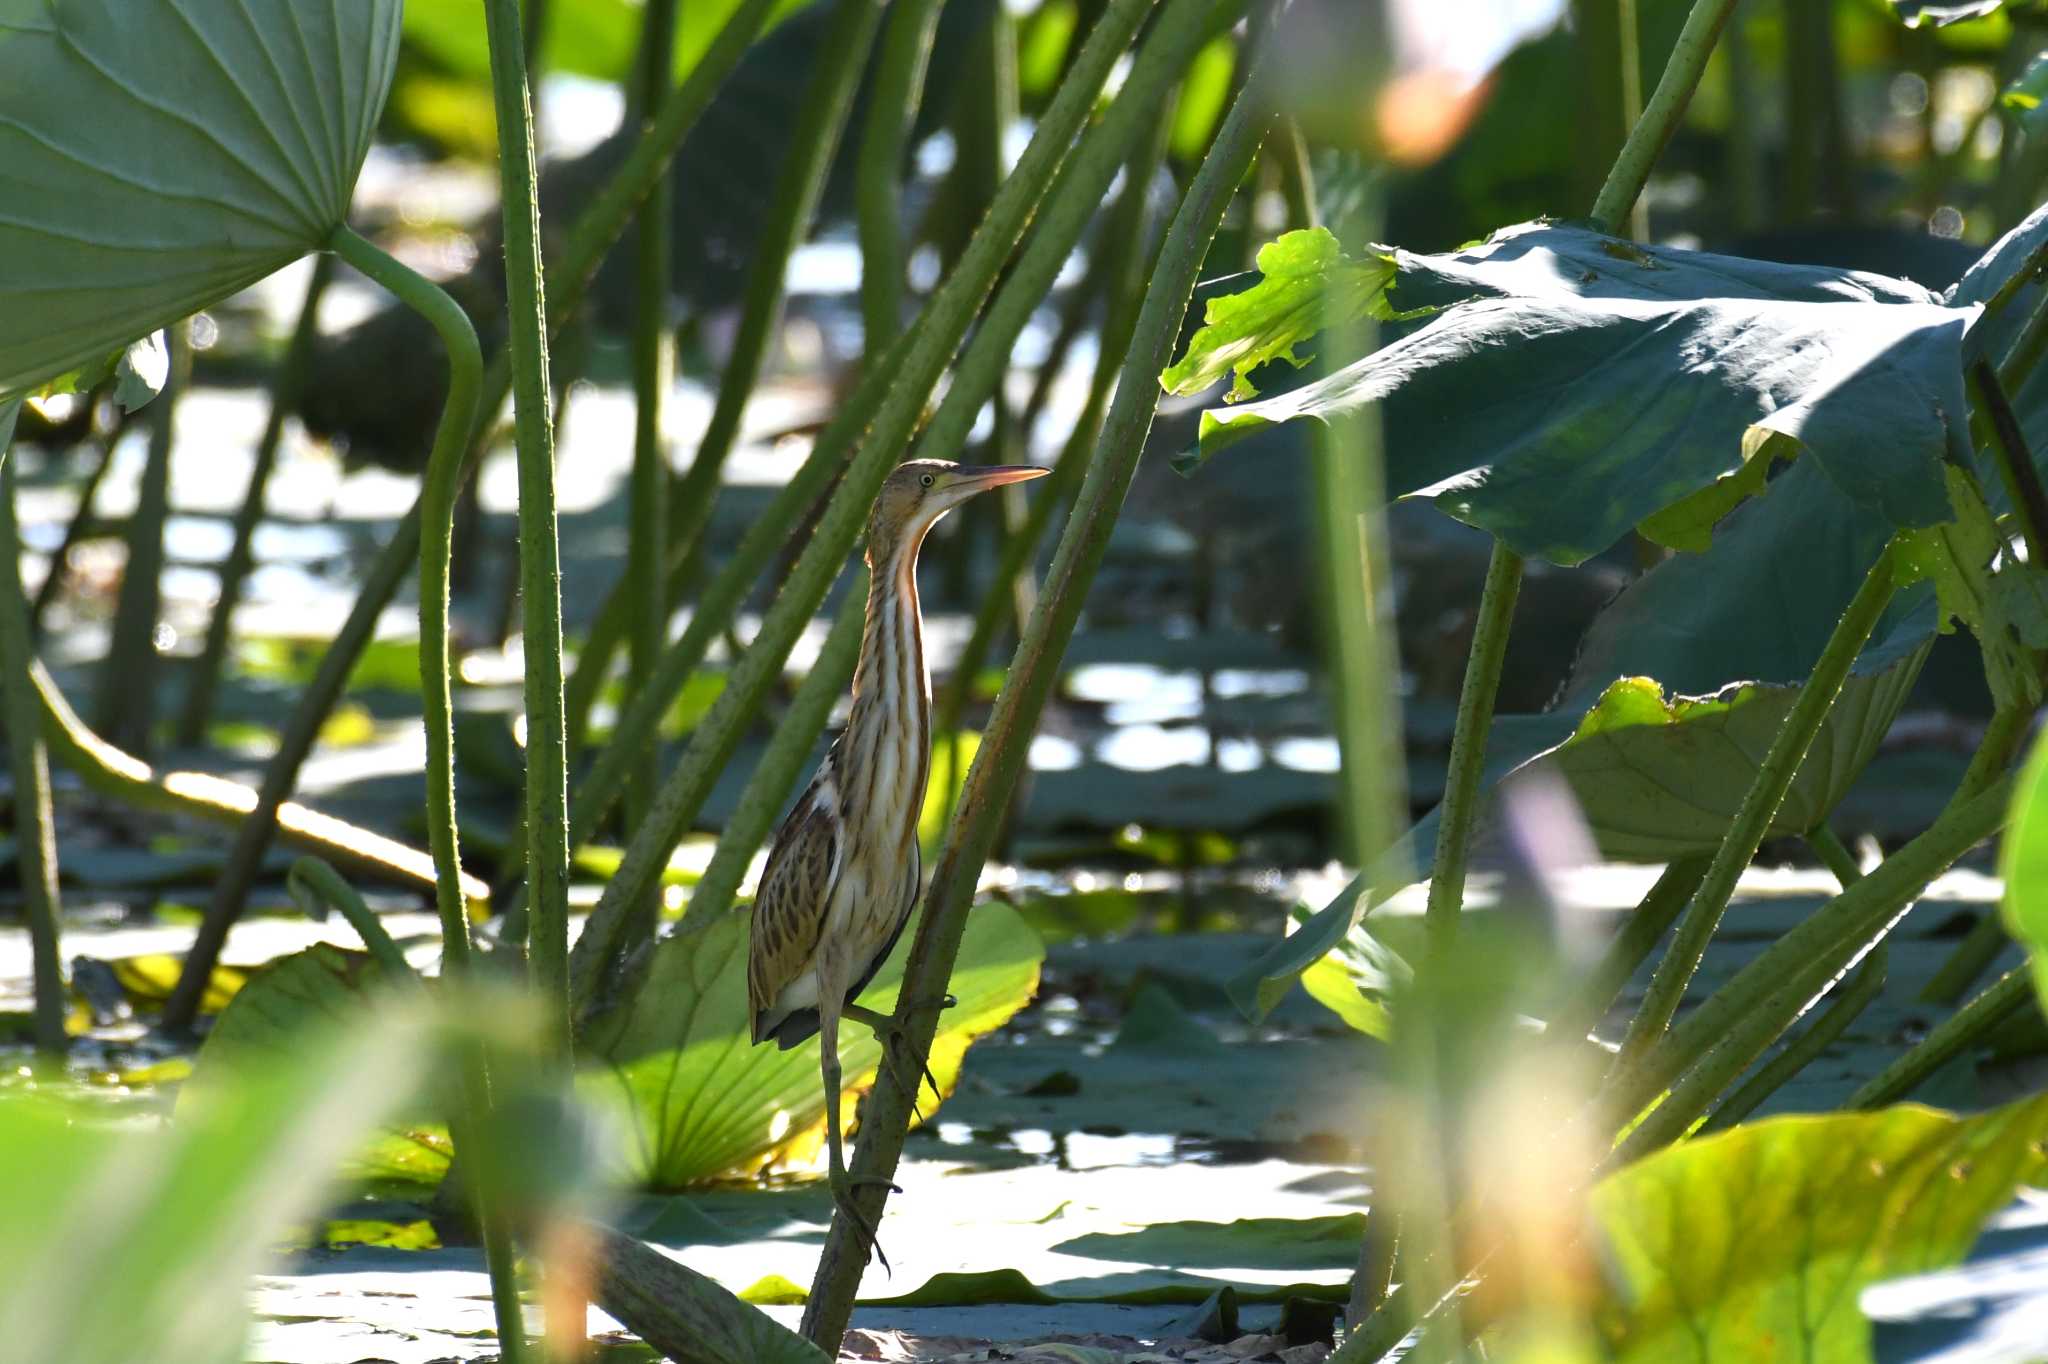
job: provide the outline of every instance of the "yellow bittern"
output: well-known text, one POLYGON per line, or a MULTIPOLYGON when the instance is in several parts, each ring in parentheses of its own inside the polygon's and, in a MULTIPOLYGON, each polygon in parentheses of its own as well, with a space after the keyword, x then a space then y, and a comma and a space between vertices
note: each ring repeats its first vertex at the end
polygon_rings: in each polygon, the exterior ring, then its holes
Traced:
POLYGON ((855 1003, 896 943, 914 908, 922 880, 918 828, 930 760, 930 686, 924 657, 916 568, 924 536, 943 515, 976 494, 1050 472, 1033 466, 962 467, 945 461, 913 460, 896 467, 883 485, 868 520, 866 554, 870 575, 862 647, 853 682, 854 700, 848 724, 775 834, 753 910, 747 970, 754 1043, 773 1039, 785 1050, 819 1035, 831 1189, 872 1250, 876 1233, 853 1207, 842 1147, 838 1022, 843 1015, 872 1028, 893 1061, 894 1019, 855 1003))

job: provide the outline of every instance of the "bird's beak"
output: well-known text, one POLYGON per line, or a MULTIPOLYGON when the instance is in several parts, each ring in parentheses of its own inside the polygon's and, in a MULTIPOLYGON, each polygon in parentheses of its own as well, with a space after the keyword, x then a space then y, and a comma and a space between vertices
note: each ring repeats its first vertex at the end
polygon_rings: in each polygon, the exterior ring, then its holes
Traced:
POLYGON ((1027 481, 1047 475, 1051 472, 1049 468, 1031 465, 1014 465, 1010 466, 985 466, 960 468, 954 474, 954 484, 963 498, 1005 485, 1027 481))

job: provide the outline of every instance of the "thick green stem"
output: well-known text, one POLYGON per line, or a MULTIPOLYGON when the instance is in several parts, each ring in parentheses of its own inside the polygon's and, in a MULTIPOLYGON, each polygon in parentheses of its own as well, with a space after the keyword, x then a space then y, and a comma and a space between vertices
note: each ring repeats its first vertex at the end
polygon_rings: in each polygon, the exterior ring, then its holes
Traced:
POLYGON ((1610 1112, 1623 1119, 1641 1110, 1669 1086, 1672 1091, 1630 1139, 1636 1153, 1676 1137, 1736 1075, 1745 1070, 1860 952, 1884 936, 1924 887, 1969 849, 1996 832, 2006 820, 2012 778, 2003 777, 1973 797, 1953 803, 1929 829, 1884 860, 1875 870, 1790 930, 1674 1027, 1661 1044, 1610 1086, 1610 1112))
POLYGON ((1989 1032, 2032 1002, 2035 993, 2030 969, 2024 965, 2013 968, 1935 1028, 1926 1037, 1856 1090, 1844 1104, 1851 1109, 1871 1109, 1903 1100, 1936 1071, 1980 1042, 1989 1032))
MULTIPOLYGON (((1264 91, 1255 80, 1235 103, 1168 230, 1091 468, 971 770, 944 850, 938 859, 901 990, 898 1022, 906 1028, 913 1057, 927 1056, 937 1027, 937 1012, 914 1004, 943 995, 953 967, 978 876, 1022 771, 1030 739, 1126 493, 1155 411, 1157 373, 1166 365, 1203 260, 1226 208, 1251 164, 1268 121, 1259 107, 1264 91)), ((913 1097, 886 1070, 870 1097, 851 1171, 859 1181, 854 1198, 870 1226, 880 1223, 888 1179, 900 1157, 913 1097)), ((843 1335, 866 1256, 844 1215, 835 1217, 805 1312, 804 1334, 830 1351, 843 1335)), ((1275 11, 1267 8, 1255 29, 1270 21, 1275 11)))
MULTIPOLYGON (((1142 140, 1126 169, 1126 185, 1105 226, 1110 248, 1098 258, 1102 272, 1083 285, 1083 292, 1104 294, 1110 300, 1097 337, 1098 349, 1088 395, 1047 477, 1030 490, 1022 523, 1007 535, 999 553, 994 581, 1000 585, 1028 571, 1054 515, 1071 501, 1099 431, 1143 297, 1149 257, 1144 248, 1147 228, 1146 193, 1164 158, 1171 121, 1162 119, 1154 136, 1142 140)), ((1010 614, 1008 599, 1000 592, 990 592, 978 608, 971 631, 936 702, 935 734, 957 734, 969 692, 1010 614)), ((1028 437, 1054 376, 1051 367, 1044 371, 1020 422, 1028 437)), ((1055 366, 1065 349, 1057 340, 1046 363, 1055 366)), ((952 772, 948 771, 947 790, 958 788, 952 772)), ((1086 309, 1076 309, 1076 322, 1086 317, 1086 309)))
POLYGON ((324 252, 314 256, 310 277, 294 330, 273 383, 268 417, 256 448, 249 483, 233 524, 233 543, 221 566, 219 589, 201 653, 193 668, 177 731, 177 742, 186 747, 204 743, 232 633, 233 616, 254 563, 253 541, 265 510, 267 492, 287 420, 297 406, 310 371, 314 344, 318 337, 318 311, 333 272, 333 258, 324 252))
MULTIPOLYGON (((2011 940, 1995 908, 1984 914, 1923 987, 1920 998, 1923 1002, 1953 1006, 2011 940)), ((1976 794, 2008 768, 2031 726, 2033 708, 2017 704, 1994 712, 1951 801, 1976 794)))
MULTIPOLYGON (((665 178, 653 188, 636 219, 632 372, 635 397, 635 443, 629 486, 628 545, 624 587, 629 690, 645 686, 664 640, 667 616, 666 575, 666 500, 670 478, 663 429, 667 393, 673 382, 674 336, 668 320, 673 192, 665 178)), ((672 81, 678 0, 650 0, 643 14, 634 108, 651 112, 672 81)), ((644 815, 659 781, 659 751, 649 747, 628 770, 625 812, 630 826, 644 815)), ((660 903, 650 895, 637 914, 631 935, 641 942, 652 938, 660 903)), ((564 704, 565 744, 573 734, 565 689, 564 704)))
POLYGON ((1681 922, 1674 943, 1660 963, 1624 1043, 1616 1071, 1623 1076, 1636 1067, 1664 1035, 1741 876, 1762 843, 1792 781, 1858 656, 1897 586, 1889 549, 1881 553, 1843 614, 1786 719, 1780 727, 1715 854, 1707 874, 1681 922))
POLYGON ((1594 204, 1591 217, 1611 231, 1627 218, 1664 146, 1677 128, 1724 24, 1736 7, 1737 0, 1695 0, 1656 87, 1617 158, 1594 204))
POLYGON ((164 329, 169 351, 169 376, 149 411, 150 438, 137 507, 128 525, 127 558, 120 585, 108 652, 99 673, 96 703, 97 727, 113 741, 146 756, 154 746, 154 723, 160 658, 155 638, 160 616, 165 527, 177 404, 190 380, 190 349, 185 322, 164 329))
MULTIPOLYGON (((455 502, 477 413, 477 397, 482 371, 481 352, 470 320, 448 295, 344 226, 336 229, 329 243, 336 254, 420 313, 440 334, 450 362, 450 387, 425 472, 422 496, 419 579, 420 665, 427 751, 426 807, 436 874, 436 901, 442 928, 442 976, 459 982, 472 967, 468 912, 463 899, 455 798, 452 704, 448 631, 450 553, 455 502)), ((524 1359, 526 1343, 509 1235, 504 1219, 482 1190, 476 1191, 475 1214, 484 1242, 501 1349, 510 1364, 524 1359)), ((491 1105, 488 1079, 480 1053, 465 1066, 463 1111, 453 1117, 457 1133, 473 1139, 491 1105)))
POLYGON ((33 653, 26 601, 19 577, 21 546, 16 510, 16 462, 8 457, 21 404, 19 398, 0 404, 0 570, 6 577, 0 584, 0 699, 4 699, 12 791, 13 823, 19 879, 31 945, 34 1037, 37 1051, 55 1057, 67 1048, 65 1024, 67 1006, 58 921, 57 859, 46 744, 40 726, 40 710, 32 678, 33 653))
POLYGON ((856 175, 856 219, 862 262, 860 292, 864 350, 872 357, 894 339, 901 327, 905 263, 900 216, 903 166, 920 101, 940 10, 937 0, 901 0, 893 9, 883 40, 874 87, 859 151, 856 175))
POLYGON ((802 681, 788 711, 779 718, 774 734, 743 790, 703 876, 691 891, 688 913, 706 919, 730 909, 753 856, 786 804, 839 697, 845 693, 857 662, 865 613, 866 574, 855 573, 839 612, 819 654, 802 681))
POLYGON ((430 841, 436 865, 437 905, 443 929, 444 973, 457 977, 469 966, 470 936, 461 883, 454 786, 452 709, 448 641, 448 593, 449 549, 455 496, 475 407, 482 356, 468 317, 445 293, 346 227, 337 229, 329 244, 337 255, 421 313, 440 334, 450 359, 450 389, 426 468, 420 572, 420 661, 428 754, 426 789, 430 841))
POLYGON ((566 748, 564 738, 560 573, 544 277, 540 258, 538 192, 519 0, 485 0, 497 129, 508 305, 509 350, 514 380, 526 736, 525 818, 530 916, 528 959, 532 978, 561 1047, 567 1049, 567 895, 568 873, 566 748))
MULTIPOLYGON (((635 209, 666 169, 667 163, 760 29, 775 0, 743 0, 682 86, 664 101, 653 125, 593 202, 574 222, 548 287, 551 335, 576 311, 600 259, 621 234, 635 209)), ((366 575, 345 624, 324 655, 314 681, 303 694, 265 781, 290 790, 303 755, 286 761, 292 734, 316 735, 382 615, 420 553, 421 521, 430 490, 426 490, 398 525, 366 575)), ((483 378, 483 399, 462 442, 468 453, 463 472, 473 468, 483 440, 511 385, 510 363, 502 350, 483 378)), ((240 906, 238 902, 214 924, 212 912, 186 962, 180 980, 202 983, 209 977, 220 946, 240 906)), ((289 836, 305 837, 302 825, 326 819, 289 803, 279 805, 278 826, 289 836)), ((478 888, 471 898, 484 899, 487 893, 478 888)))
MULTIPOLYGON (((1180 66, 1189 9, 1203 19, 1214 6, 1206 0, 1175 0, 1137 59, 1114 105, 1074 148, 1101 85, 1149 6, 1149 0, 1112 0, 1091 32, 1010 178, 1006 179, 959 262, 907 336, 904 363, 864 376, 862 390, 880 384, 889 389, 858 455, 756 637, 670 776, 593 913, 572 957, 573 1004, 580 1012, 614 955, 623 904, 646 892, 736 744, 744 725, 845 560, 887 471, 893 467, 947 361, 954 352, 1042 201, 1048 212, 1014 269, 1004 295, 1038 272, 1038 258, 1051 254, 1054 275, 1083 224, 1055 233, 1075 199, 1085 200, 1075 218, 1083 220, 1126 155, 1137 120, 1118 113, 1147 91, 1154 110, 1168 60, 1180 66), (1071 151, 1077 170, 1059 174, 1071 151), (1048 193, 1056 177, 1068 188, 1048 193)), ((996 333, 1005 302, 1000 298, 961 366, 919 449, 935 452, 954 449, 999 374, 1008 348, 993 363, 977 365, 976 348, 996 333)))
MULTIPOLYGON (((1841 988, 1825 1013, 1784 1049, 1760 1068, 1716 1109, 1703 1126, 1706 1131, 1720 1130, 1742 1121, 1765 1100, 1825 1052, 1882 993, 1887 978, 1889 942, 1879 942, 1846 985, 1841 988)), ((1808 835, 1807 841, 1845 891, 1864 875, 1854 856, 1828 826, 1822 825, 1808 835)))
POLYGON ((1458 932, 1470 844, 1480 804, 1486 736, 1490 728, 1524 562, 1502 542, 1495 541, 1490 557, 1458 708, 1427 901, 1426 918, 1432 960, 1443 960, 1458 932))
POLYGON ((1991 448, 2002 482, 2014 506, 2031 565, 2048 565, 2048 497, 2026 439, 2004 389, 1989 362, 1981 358, 1972 364, 1968 376, 1973 397, 1987 418, 1992 437, 1991 448))
POLYGON ((1600 960, 1581 981, 1575 982, 1551 1017, 1546 1031, 1565 1038, 1585 1037, 1608 1010, 1696 892, 1711 862, 1706 855, 1695 855, 1671 862, 1629 917, 1600 960))

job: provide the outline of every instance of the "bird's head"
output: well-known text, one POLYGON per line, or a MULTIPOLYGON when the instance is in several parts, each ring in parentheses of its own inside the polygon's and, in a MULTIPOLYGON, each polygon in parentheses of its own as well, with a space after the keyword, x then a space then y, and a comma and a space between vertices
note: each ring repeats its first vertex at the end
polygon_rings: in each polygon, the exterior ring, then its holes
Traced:
POLYGON ((941 460, 911 460, 897 466, 886 479, 869 518, 867 556, 871 566, 883 563, 902 546, 916 547, 933 524, 946 513, 977 494, 1012 483, 1035 479, 1050 472, 1048 468, 1026 465, 1002 466, 964 466, 941 460))

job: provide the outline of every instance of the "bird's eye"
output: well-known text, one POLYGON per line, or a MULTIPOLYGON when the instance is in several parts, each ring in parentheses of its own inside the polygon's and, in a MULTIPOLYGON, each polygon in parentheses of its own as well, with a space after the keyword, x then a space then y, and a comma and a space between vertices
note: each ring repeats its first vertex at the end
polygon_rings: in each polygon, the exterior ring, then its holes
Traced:
POLYGON ((934 486, 934 476, 928 473, 921 476, 920 482, 923 487, 928 488, 934 486))

